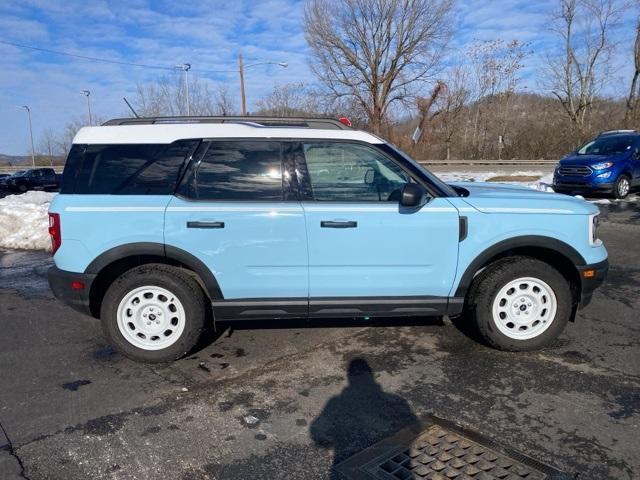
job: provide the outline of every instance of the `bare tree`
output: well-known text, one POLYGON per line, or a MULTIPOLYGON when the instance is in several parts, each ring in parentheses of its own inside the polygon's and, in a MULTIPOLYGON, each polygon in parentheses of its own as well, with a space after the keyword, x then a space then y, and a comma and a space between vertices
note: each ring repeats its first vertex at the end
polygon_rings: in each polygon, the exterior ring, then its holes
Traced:
MULTIPOLYGON (((65 126, 61 135, 57 137, 57 149, 62 155, 66 155, 70 150, 75 136, 78 131, 81 128, 87 125, 87 122, 79 118, 75 118, 68 122, 65 126)), ((96 122, 99 124, 100 122, 96 122)))
POLYGON ((636 33, 634 47, 634 61, 635 69, 626 103, 625 116, 625 125, 630 128, 636 119, 637 114, 636 110, 638 106, 638 98, 640 94, 640 19, 639 17, 636 26, 636 33))
POLYGON ((531 53, 528 49, 529 45, 518 40, 512 40, 508 42, 501 40, 493 40, 473 43, 467 53, 470 60, 469 85, 472 90, 467 94, 475 103, 475 109, 472 134, 472 150, 471 155, 475 157, 483 157, 492 146, 497 145, 500 149, 502 145, 495 142, 500 138, 504 138, 509 124, 508 118, 513 96, 517 89, 520 79, 520 72, 523 67, 523 60, 531 53))
POLYGON ((39 156, 46 160, 50 165, 53 165, 53 162, 56 157, 60 156, 59 145, 59 141, 52 129, 48 128, 42 133, 38 147, 38 152, 39 156))
POLYGON ((220 115, 225 116, 233 115, 236 111, 236 99, 230 92, 228 85, 220 85, 216 91, 214 95, 214 102, 216 109, 216 113, 220 115))
POLYGON ((468 86, 469 80, 469 73, 462 65, 458 65, 449 71, 444 82, 446 86, 443 91, 437 104, 440 114, 439 118, 440 124, 437 132, 445 145, 445 156, 448 161, 451 157, 451 146, 453 137, 460 132, 466 119, 465 108, 471 97, 471 92, 468 86))
POLYGON ((610 31, 620 18, 622 5, 614 0, 561 0, 560 8, 553 17, 553 29, 562 40, 564 55, 557 57, 548 57, 545 85, 559 101, 563 109, 579 132, 584 132, 586 119, 596 96, 607 79, 610 60, 614 45, 610 36, 610 31))
POLYGON ((276 85, 269 94, 257 101, 258 113, 267 115, 285 116, 297 116, 312 115, 319 112, 320 108, 320 104, 316 99, 313 93, 308 90, 304 83, 290 83, 283 85, 276 85))
POLYGON ((398 102, 406 101, 414 95, 418 82, 427 80, 432 76, 450 36, 450 15, 454 0, 311 0, 306 6, 304 23, 305 35, 313 53, 312 70, 335 97, 353 97, 366 113, 371 129, 378 134, 391 106, 398 102))
MULTIPOLYGON (((154 82, 137 86, 137 92, 134 101, 136 111, 142 116, 177 116, 186 115, 186 90, 184 86, 184 81, 180 76, 170 77, 165 76, 154 82)), ((214 115, 219 113, 219 98, 214 98, 209 89, 207 84, 192 74, 189 78, 189 97, 190 111, 192 115, 214 115)), ((226 109, 230 105, 225 105, 226 109)))

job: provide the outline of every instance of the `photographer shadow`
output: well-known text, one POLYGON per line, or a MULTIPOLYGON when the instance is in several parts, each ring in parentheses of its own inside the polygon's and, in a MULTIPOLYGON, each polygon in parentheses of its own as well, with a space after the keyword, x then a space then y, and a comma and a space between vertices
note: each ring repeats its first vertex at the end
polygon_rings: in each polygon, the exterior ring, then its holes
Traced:
POLYGON ((317 447, 334 450, 333 463, 328 478, 332 480, 337 480, 341 478, 335 468, 340 463, 359 451, 377 442, 386 436, 402 428, 410 427, 417 432, 420 430, 420 423, 407 402, 400 396, 385 392, 375 380, 372 370, 367 361, 361 358, 350 360, 347 370, 348 385, 340 393, 329 400, 320 414, 312 423, 310 427, 311 438, 317 447))

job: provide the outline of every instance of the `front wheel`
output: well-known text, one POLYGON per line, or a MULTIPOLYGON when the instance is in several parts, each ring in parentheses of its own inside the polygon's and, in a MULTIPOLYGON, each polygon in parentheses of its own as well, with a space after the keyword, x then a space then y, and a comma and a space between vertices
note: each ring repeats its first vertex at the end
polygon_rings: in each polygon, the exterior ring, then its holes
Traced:
POLYGON ((510 257, 499 261, 491 265, 478 275, 474 281, 468 307, 469 312, 475 320, 479 332, 490 345, 501 350, 516 351, 534 350, 542 347, 558 337, 565 327, 571 315, 573 302, 571 290, 568 281, 551 265, 531 257, 510 257))
POLYGON ((104 333, 110 343, 116 347, 122 354, 136 361, 149 362, 163 362, 176 360, 188 353, 195 345, 203 332, 205 321, 205 297, 198 283, 189 275, 180 269, 162 264, 150 264, 131 269, 116 279, 108 289, 103 299, 101 309, 101 319, 104 333))

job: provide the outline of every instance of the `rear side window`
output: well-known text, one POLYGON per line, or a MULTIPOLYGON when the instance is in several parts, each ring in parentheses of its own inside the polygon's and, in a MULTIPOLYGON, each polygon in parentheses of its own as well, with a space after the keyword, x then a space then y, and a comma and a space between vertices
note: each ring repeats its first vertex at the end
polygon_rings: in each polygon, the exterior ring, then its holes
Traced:
POLYGON ((64 172, 61 193, 92 194, 150 195, 162 195, 173 194, 179 177, 186 159, 192 153, 199 142, 198 140, 183 140, 168 144, 87 145, 75 145, 70 152, 64 172))
POLYGON ((210 143, 198 162, 194 163, 178 193, 186 197, 199 200, 228 200, 279 201, 283 200, 283 179, 281 161, 281 144, 277 142, 251 141, 222 141, 210 143))

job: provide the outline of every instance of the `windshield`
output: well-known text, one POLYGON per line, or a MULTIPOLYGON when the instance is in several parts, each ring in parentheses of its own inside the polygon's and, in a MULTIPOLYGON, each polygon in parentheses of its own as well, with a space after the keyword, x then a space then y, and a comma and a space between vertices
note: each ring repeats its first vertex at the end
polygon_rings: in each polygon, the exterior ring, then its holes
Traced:
POLYGON ((630 150, 634 141, 634 137, 628 136, 617 136, 608 136, 596 138, 596 139, 589 142, 577 150, 577 155, 612 155, 624 153, 625 151, 630 150))
POLYGON ((456 191, 449 185, 444 182, 422 165, 391 143, 386 143, 385 145, 408 162, 415 168, 420 170, 429 180, 432 183, 439 189, 448 196, 453 197, 457 197, 458 195, 456 191))
POLYGON ((10 176, 14 177, 18 177, 22 176, 27 172, 25 171, 18 171, 14 173, 10 176))

